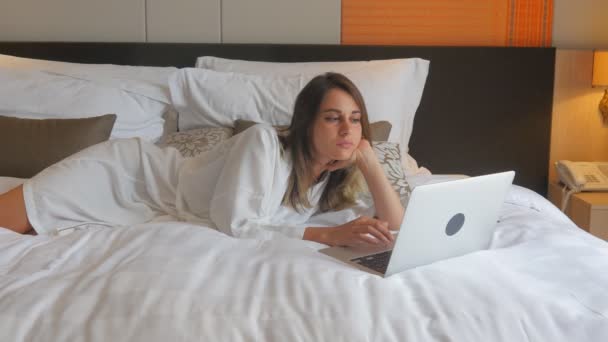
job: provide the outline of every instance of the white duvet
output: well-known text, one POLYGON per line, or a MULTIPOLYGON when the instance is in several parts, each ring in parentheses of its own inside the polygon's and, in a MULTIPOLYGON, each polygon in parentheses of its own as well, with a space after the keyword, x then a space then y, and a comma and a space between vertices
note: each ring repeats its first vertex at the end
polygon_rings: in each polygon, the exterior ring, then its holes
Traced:
MULTIPOLYGON (((423 341, 608 341, 608 244, 578 229, 560 212, 543 198, 521 187, 514 186, 507 199, 490 249, 416 268, 385 279, 358 270, 318 252, 319 244, 293 239, 262 241, 232 238, 211 229, 178 222, 155 222, 124 228, 92 227, 57 237, 22 236, 0 228, 0 341, 423 341)), ((338 214, 318 220, 339 220, 338 214)))

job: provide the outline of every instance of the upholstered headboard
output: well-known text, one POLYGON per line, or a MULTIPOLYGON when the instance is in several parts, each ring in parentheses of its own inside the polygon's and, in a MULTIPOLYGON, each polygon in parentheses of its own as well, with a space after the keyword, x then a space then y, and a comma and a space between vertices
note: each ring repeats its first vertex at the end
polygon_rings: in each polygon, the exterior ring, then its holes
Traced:
POLYGON ((359 60, 420 57, 431 61, 429 74, 422 99, 416 115, 410 146, 411 153, 419 163, 435 173, 459 173, 475 175, 512 169, 516 171, 515 183, 532 189, 544 195, 547 190, 555 52, 553 48, 444 47, 378 46, 229 44, 135 43, 58 43, 36 42, 0 42, 0 53, 25 57, 86 63, 106 63, 136 65, 192 67, 197 56, 210 55, 228 58, 278 62, 311 61, 359 60))

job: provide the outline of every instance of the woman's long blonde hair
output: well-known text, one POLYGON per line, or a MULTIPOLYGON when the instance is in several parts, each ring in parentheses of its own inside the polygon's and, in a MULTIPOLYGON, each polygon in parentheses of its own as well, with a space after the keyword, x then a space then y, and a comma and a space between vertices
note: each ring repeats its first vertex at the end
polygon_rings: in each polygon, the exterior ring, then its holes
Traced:
MULTIPOLYGON (((328 72, 312 79, 301 91, 296 98, 293 116, 290 126, 284 132, 279 132, 279 136, 284 149, 291 156, 293 167, 288 183, 288 187, 283 199, 283 204, 290 206, 297 211, 305 207, 310 208, 311 206, 308 196, 309 190, 317 181, 312 174, 313 156, 313 144, 312 137, 314 122, 320 110, 320 105, 328 91, 336 88, 344 91, 352 97, 360 110, 361 114, 362 139, 370 139, 370 130, 366 107, 362 96, 358 89, 347 77, 338 73, 328 72)), ((358 195, 365 187, 361 173, 355 165, 351 165, 350 167, 330 172, 328 181, 320 200, 319 209, 323 212, 343 209, 355 204, 358 195)), ((327 175, 322 174, 319 180, 327 175)))

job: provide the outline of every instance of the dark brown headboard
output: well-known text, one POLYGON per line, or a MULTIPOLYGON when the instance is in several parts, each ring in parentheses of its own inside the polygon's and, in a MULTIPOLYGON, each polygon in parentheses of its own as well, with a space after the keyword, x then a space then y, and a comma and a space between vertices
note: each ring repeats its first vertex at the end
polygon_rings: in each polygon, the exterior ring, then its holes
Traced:
POLYGON ((360 60, 417 57, 430 60, 430 71, 420 106, 417 112, 410 144, 411 155, 434 173, 460 173, 475 175, 512 169, 516 171, 515 183, 527 187, 545 195, 547 190, 555 52, 554 48, 439 47, 312 45, 137 43, 86 43, 0 42, 0 53, 35 58, 86 63, 105 63, 137 65, 190 67, 194 65, 196 57, 205 55, 252 60, 285 62, 308 61, 360 60))

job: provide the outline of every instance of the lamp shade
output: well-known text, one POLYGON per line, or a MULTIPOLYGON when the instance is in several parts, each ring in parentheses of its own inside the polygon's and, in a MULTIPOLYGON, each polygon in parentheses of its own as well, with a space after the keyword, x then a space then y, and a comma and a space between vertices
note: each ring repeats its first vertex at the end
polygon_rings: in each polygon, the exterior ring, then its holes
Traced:
POLYGON ((592 84, 594 86, 608 86, 608 50, 596 50, 594 53, 593 73, 593 77, 592 84))

